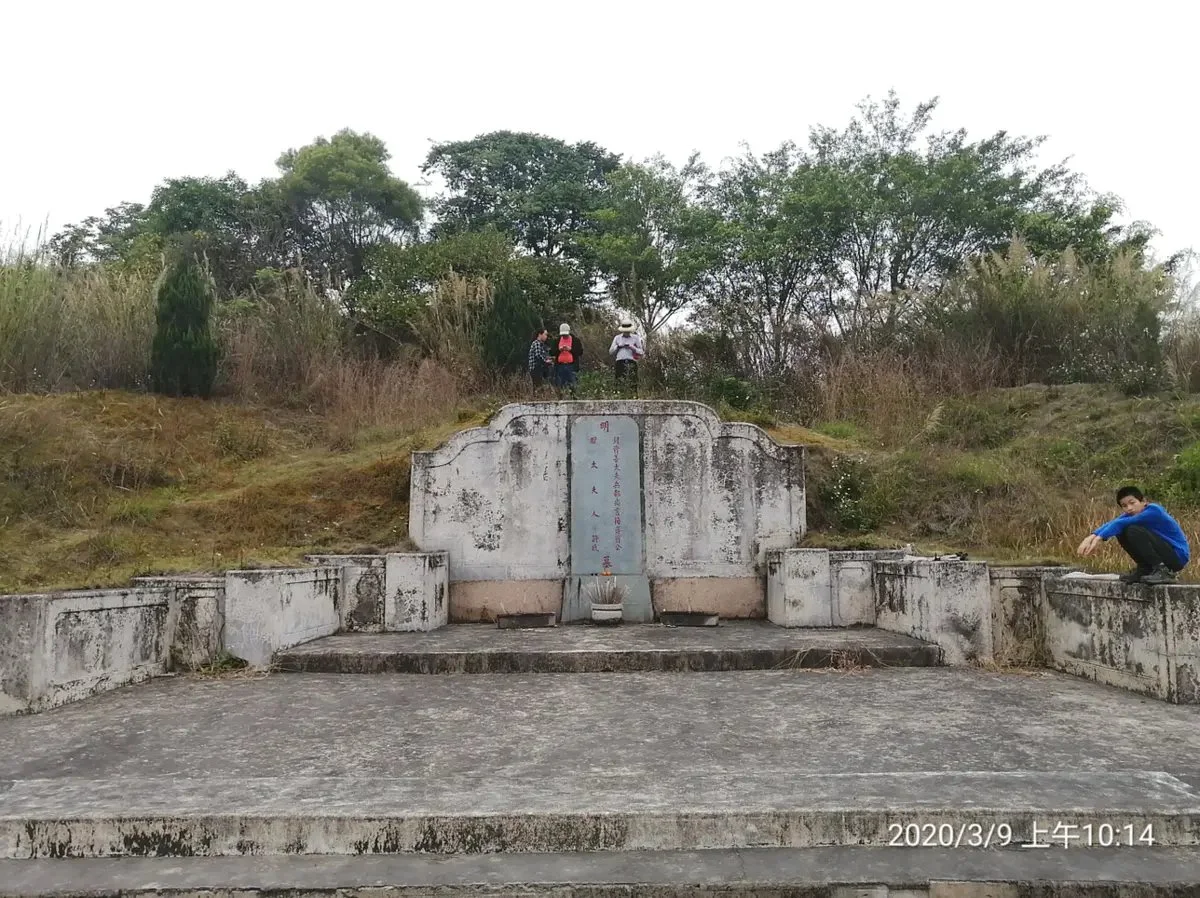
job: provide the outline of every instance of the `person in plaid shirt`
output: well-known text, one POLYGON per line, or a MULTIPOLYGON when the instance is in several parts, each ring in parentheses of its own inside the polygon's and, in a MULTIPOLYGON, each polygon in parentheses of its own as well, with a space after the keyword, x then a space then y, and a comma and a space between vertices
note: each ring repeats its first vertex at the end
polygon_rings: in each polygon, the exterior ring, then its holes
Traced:
POLYGON ((550 375, 551 369, 551 361, 547 352, 546 345, 548 338, 548 331, 544 327, 536 333, 528 351, 527 362, 527 368, 535 389, 546 383, 550 375))

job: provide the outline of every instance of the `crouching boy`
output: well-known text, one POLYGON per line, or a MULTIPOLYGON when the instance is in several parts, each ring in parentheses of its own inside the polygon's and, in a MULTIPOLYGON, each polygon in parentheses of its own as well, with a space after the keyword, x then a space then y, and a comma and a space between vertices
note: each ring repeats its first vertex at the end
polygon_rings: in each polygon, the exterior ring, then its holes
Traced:
POLYGON ((1161 505, 1146 502, 1141 490, 1135 486, 1123 486, 1117 492, 1117 501, 1123 513, 1097 529, 1080 544, 1077 552, 1082 556, 1091 555, 1103 541, 1115 536, 1122 548, 1137 565, 1133 570, 1120 576, 1120 580, 1127 583, 1164 584, 1174 582, 1176 573, 1188 563, 1190 556, 1189 543, 1179 524, 1161 505))

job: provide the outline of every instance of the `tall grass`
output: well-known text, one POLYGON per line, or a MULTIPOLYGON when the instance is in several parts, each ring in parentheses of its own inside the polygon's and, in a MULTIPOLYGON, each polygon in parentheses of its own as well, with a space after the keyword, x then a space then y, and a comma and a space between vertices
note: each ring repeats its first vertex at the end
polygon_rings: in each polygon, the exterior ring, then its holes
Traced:
POLYGON ((98 267, 67 271, 35 264, 26 257, 0 266, 0 391, 50 391, 93 388, 143 388, 147 381, 151 344, 155 327, 154 282, 153 275, 98 267))

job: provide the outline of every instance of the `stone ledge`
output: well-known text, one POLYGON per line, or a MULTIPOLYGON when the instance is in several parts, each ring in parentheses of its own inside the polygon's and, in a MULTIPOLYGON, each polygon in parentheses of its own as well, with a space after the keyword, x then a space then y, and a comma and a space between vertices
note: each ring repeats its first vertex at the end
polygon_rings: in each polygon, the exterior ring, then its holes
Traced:
POLYGON ((102 780, 60 779, 15 781, 7 792, 0 820, 0 857, 14 859, 69 857, 331 854, 457 853, 798 848, 846 845, 886 847, 904 827, 949 828, 1008 826, 1016 844, 1031 841, 1034 827, 1054 820, 1076 825, 1131 825, 1134 839, 1150 826, 1157 847, 1200 846, 1200 798, 1179 779, 1161 773, 909 772, 855 775, 801 774, 781 779, 773 773, 726 773, 718 790, 707 774, 682 771, 674 778, 672 792, 689 799, 666 806, 623 773, 589 775, 586 790, 555 774, 506 776, 499 791, 488 773, 453 778, 303 777, 234 778, 124 777, 102 780))
POLYGON ((0 895, 24 898, 59 898, 78 889, 95 898, 150 894, 183 898, 202 892, 208 898, 246 898, 284 893, 325 898, 378 898, 383 888, 388 895, 457 898, 502 894, 589 898, 673 898, 753 894, 757 898, 922 898, 1009 898, 1001 885, 1021 885, 1021 898, 1177 898, 1200 887, 1200 850, 1165 848, 1043 852, 837 847, 806 849, 761 849, 660 852, 499 854, 440 857, 382 855, 360 856, 75 859, 67 861, 0 861, 0 895), (971 891, 973 884, 984 884, 990 891, 971 891))

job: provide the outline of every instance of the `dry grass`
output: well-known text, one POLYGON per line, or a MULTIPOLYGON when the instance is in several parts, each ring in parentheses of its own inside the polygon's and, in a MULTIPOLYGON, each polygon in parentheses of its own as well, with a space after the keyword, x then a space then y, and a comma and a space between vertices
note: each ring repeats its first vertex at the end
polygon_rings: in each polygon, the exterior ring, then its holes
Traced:
POLYGON ((330 445, 330 419, 318 412, 109 392, 0 398, 0 558, 0 591, 115 584, 135 574, 221 570, 245 566, 295 564, 305 552, 346 550, 365 545, 406 546, 410 451, 434 446, 476 418, 461 421, 447 398, 446 375, 427 369, 388 411, 377 397, 332 410, 352 438, 353 446, 330 445))
POLYGON ((86 269, 67 272, 36 266, 0 264, 0 390, 46 390, 141 387, 146 383, 154 324, 154 274, 103 269, 86 269))

